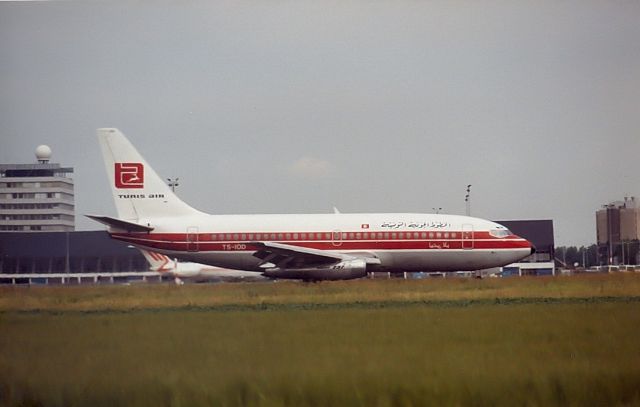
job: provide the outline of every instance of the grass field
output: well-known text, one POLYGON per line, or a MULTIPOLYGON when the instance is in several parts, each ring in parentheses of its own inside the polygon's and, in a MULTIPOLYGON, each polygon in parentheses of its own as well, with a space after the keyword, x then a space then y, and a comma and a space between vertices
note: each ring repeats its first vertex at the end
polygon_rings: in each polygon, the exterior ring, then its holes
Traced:
POLYGON ((383 280, 310 284, 294 283, 105 287, 44 287, 0 288, 0 405, 89 405, 184 406, 229 405, 291 406, 324 405, 399 406, 426 405, 640 405, 640 275, 601 275, 558 278, 405 281, 383 280))
POLYGON ((171 284, 153 285, 140 284, 128 286, 64 286, 0 287, 0 311, 80 311, 194 308, 264 307, 299 304, 312 306, 317 305, 368 303, 429 303, 447 301, 482 301, 500 299, 551 299, 640 296, 640 276, 629 272, 612 275, 606 274, 548 278, 544 277, 520 278, 471 279, 467 278, 411 280, 394 279, 356 280, 318 283, 314 284, 286 281, 273 282, 175 286, 171 284))

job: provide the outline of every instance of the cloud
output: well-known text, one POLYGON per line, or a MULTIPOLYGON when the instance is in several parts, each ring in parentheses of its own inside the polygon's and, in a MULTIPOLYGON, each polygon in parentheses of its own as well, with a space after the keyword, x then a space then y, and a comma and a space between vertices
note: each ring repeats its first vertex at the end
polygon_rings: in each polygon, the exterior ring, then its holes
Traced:
POLYGON ((288 172, 295 177, 303 178, 316 179, 328 178, 334 171, 333 165, 328 161, 313 157, 307 156, 303 156, 292 162, 288 168, 288 172))

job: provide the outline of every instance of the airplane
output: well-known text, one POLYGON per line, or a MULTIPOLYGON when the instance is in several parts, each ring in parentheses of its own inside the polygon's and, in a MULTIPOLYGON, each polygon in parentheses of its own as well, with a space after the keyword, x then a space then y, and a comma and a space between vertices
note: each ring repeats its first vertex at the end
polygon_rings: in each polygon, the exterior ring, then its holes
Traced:
POLYGON ((237 215, 211 215, 192 208, 173 193, 121 131, 114 128, 101 128, 97 132, 118 216, 85 215, 106 225, 112 238, 174 258, 225 268, 257 272, 269 277, 299 279, 311 281, 352 279, 364 277, 370 272, 455 271, 472 271, 502 266, 513 263, 533 253, 535 249, 529 241, 516 235, 500 224, 479 218, 457 215, 414 213, 259 214, 237 215))
POLYGON ((251 280, 266 279, 258 273, 245 271, 225 269, 192 262, 180 262, 176 259, 172 260, 165 255, 155 252, 143 249, 139 249, 150 265, 150 270, 155 271, 161 274, 172 276, 177 285, 184 285, 183 279, 204 280, 237 280, 246 279, 251 280))

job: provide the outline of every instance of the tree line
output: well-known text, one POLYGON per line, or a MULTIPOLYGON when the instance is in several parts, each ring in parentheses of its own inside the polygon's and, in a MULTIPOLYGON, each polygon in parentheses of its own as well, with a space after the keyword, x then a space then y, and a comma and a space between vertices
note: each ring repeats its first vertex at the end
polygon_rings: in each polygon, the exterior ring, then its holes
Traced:
POLYGON ((638 264, 640 249, 640 241, 636 240, 627 242, 619 242, 611 246, 605 245, 599 246, 595 244, 588 246, 560 246, 555 248, 555 260, 568 267, 589 267, 605 265, 609 264, 609 257, 612 257, 612 264, 638 264))

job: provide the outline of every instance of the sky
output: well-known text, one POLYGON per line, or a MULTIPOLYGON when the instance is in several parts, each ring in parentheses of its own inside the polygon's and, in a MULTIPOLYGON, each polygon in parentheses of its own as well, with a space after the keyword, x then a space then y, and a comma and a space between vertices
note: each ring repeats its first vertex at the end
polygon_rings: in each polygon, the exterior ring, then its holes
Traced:
POLYGON ((35 163, 34 147, 45 143, 53 149, 52 161, 74 167, 77 230, 103 229, 81 214, 116 215, 95 133, 98 127, 118 127, 162 177, 179 177, 178 195, 194 207, 213 214, 264 213, 326 213, 335 206, 343 212, 434 212, 465 214, 466 185, 471 184, 471 215, 492 220, 554 219, 556 245, 585 245, 595 242, 595 211, 608 202, 640 194, 640 2, 634 1, 218 1, 0 2, 0 163, 35 163))

